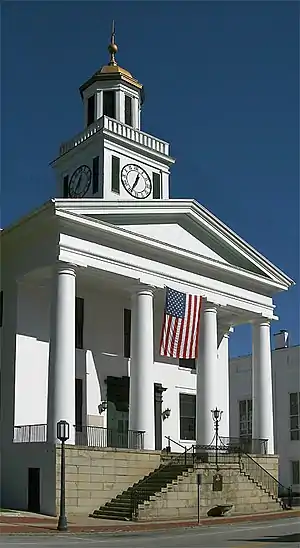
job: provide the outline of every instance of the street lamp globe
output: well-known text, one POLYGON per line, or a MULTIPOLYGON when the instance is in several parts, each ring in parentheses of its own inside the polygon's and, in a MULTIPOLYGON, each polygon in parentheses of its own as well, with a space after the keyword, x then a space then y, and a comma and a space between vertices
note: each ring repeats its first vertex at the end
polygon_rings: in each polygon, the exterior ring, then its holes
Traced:
POLYGON ((60 420, 57 424, 57 437, 62 443, 66 442, 69 438, 70 427, 68 422, 64 420, 60 420))
POLYGON ((221 419, 223 413, 224 412, 220 410, 216 407, 215 409, 211 410, 212 415, 213 419, 215 422, 219 422, 221 419))

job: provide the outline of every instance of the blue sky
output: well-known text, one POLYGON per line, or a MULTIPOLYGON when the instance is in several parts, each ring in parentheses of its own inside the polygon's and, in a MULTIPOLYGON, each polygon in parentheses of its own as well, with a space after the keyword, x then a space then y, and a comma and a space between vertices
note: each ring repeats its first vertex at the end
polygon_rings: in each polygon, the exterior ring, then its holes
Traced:
MULTIPOLYGON (((83 112, 78 87, 108 59, 107 48, 112 18, 116 19, 116 40, 119 46, 118 62, 145 85, 146 100, 143 110, 143 130, 169 141, 176 163, 172 172, 172 198, 194 197, 299 283, 299 3, 291 1, 150 2, 72 2, 16 2, 6 1, 1 6, 2 44, 2 148, 1 227, 6 226, 55 195, 55 180, 48 163, 56 157, 60 142, 68 139, 83 129, 83 112)), ((289 329, 292 344, 299 344, 299 290, 298 286, 275 298, 280 319, 272 329, 289 329)), ((232 355, 247 353, 251 350, 251 329, 247 326, 236 330, 231 341, 232 355)))

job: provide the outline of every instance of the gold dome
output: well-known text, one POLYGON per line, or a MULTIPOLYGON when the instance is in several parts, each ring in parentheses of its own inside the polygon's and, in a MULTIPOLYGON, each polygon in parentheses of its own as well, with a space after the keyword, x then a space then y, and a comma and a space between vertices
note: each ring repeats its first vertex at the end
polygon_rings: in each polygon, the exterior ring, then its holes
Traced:
POLYGON ((115 41, 115 25, 113 20, 112 26, 111 41, 108 47, 108 50, 110 55, 110 59, 108 64, 103 66, 97 71, 94 74, 91 78, 80 87, 81 96, 86 88, 96 81, 110 80, 112 79, 116 80, 120 79, 140 89, 144 88, 132 75, 130 72, 123 68, 118 65, 114 55, 118 52, 118 47, 115 41))

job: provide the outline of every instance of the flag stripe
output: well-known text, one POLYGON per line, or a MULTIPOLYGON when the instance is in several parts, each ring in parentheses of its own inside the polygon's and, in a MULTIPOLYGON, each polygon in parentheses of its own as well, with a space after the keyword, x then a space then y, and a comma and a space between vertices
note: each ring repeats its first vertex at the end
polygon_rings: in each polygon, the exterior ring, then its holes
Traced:
POLYGON ((199 320, 202 301, 202 297, 195 295, 186 295, 177 291, 167 288, 164 320, 162 328, 160 346, 160 354, 164 356, 189 359, 196 358, 198 352, 199 330, 199 320))

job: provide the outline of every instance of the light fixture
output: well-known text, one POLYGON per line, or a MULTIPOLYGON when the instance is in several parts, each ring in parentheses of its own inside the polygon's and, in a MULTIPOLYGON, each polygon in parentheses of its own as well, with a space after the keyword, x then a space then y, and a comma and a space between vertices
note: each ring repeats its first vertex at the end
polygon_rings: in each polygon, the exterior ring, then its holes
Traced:
POLYGON ((162 412, 162 419, 165 420, 170 417, 171 411, 169 408, 167 408, 163 411, 162 412))
POLYGON ((212 409, 211 411, 214 422, 219 422, 221 419, 223 413, 224 412, 220 410, 216 407, 213 411, 212 409))
POLYGON ((70 426, 68 422, 64 420, 60 420, 57 424, 57 437, 61 442, 61 474, 60 481, 61 479, 60 500, 60 510, 57 528, 60 531, 68 531, 68 526, 65 508, 65 443, 69 438, 70 430, 70 426))
POLYGON ((99 414, 101 414, 105 411, 107 410, 107 401, 103 401, 99 404, 98 408, 99 414))
POLYGON ((66 442, 69 438, 70 426, 68 422, 64 420, 62 420, 57 423, 57 437, 62 443, 66 442))

